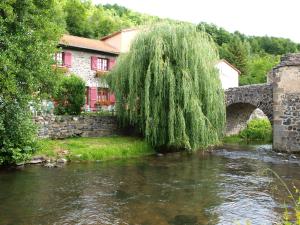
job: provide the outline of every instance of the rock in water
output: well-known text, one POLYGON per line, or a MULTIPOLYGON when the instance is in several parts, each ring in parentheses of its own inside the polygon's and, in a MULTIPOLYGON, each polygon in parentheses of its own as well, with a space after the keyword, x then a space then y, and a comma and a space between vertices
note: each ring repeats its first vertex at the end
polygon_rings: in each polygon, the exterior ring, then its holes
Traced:
POLYGON ((63 164, 67 163, 67 159, 63 158, 61 158, 57 160, 57 163, 63 163, 63 164))

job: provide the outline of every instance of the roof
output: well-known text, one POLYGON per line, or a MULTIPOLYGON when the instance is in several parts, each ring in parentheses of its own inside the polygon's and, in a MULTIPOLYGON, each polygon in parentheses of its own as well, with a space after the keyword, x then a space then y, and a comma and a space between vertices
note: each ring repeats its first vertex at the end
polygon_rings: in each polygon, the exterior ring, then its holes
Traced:
POLYGON ((233 69, 238 72, 239 76, 241 73, 236 67, 231 64, 226 60, 225 59, 221 59, 221 61, 220 59, 218 63, 223 62, 225 63, 233 69))
POLYGON ((113 33, 108 35, 101 38, 99 39, 103 41, 117 35, 121 33, 126 32, 137 30, 140 30, 137 28, 127 28, 129 29, 124 29, 113 33))
POLYGON ((70 35, 64 34, 59 43, 60 45, 74 47, 84 49, 97 51, 111 53, 115 54, 119 54, 118 50, 113 47, 110 45, 100 40, 86 38, 70 35))

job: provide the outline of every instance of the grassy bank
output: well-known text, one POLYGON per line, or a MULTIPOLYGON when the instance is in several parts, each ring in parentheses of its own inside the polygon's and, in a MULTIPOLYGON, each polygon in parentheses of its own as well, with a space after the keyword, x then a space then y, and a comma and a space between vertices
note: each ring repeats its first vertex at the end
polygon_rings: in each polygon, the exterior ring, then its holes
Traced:
POLYGON ((144 140, 134 137, 124 137, 117 136, 113 137, 108 137, 86 138, 71 138, 63 140, 41 140, 39 144, 40 144, 40 150, 35 153, 35 155, 44 156, 50 158, 57 158, 64 157, 72 161, 92 161, 101 160, 120 159, 150 155, 155 153, 151 146, 147 144, 144 140))

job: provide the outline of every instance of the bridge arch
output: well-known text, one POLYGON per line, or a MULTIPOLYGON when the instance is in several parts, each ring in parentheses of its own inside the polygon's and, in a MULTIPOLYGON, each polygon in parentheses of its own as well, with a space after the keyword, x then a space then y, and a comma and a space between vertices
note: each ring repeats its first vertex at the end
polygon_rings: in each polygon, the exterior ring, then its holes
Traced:
POLYGON ((238 134, 241 130, 245 128, 248 120, 255 109, 260 108, 272 123, 273 115, 273 98, 272 85, 268 84, 264 84, 262 85, 251 85, 238 87, 229 89, 225 91, 226 99, 226 112, 227 116, 226 135, 238 134))

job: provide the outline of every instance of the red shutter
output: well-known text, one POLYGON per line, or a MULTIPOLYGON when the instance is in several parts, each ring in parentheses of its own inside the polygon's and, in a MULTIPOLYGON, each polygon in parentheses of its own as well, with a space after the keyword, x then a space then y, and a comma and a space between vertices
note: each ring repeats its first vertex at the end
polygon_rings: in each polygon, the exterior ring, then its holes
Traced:
POLYGON ((92 111, 95 111, 96 109, 95 103, 97 102, 97 87, 90 87, 90 107, 92 111))
POLYGON ((71 67, 72 61, 72 53, 70 52, 64 52, 63 57, 63 62, 64 66, 69 67, 71 67))
POLYGON ((97 59, 99 59, 95 56, 91 56, 91 70, 97 70, 97 59))
POLYGON ((114 93, 110 93, 109 96, 109 100, 111 104, 115 104, 116 100, 115 102, 115 97, 114 93))
POLYGON ((108 69, 111 70, 115 64, 116 62, 115 58, 110 58, 112 59, 109 59, 108 65, 109 63, 108 69))

